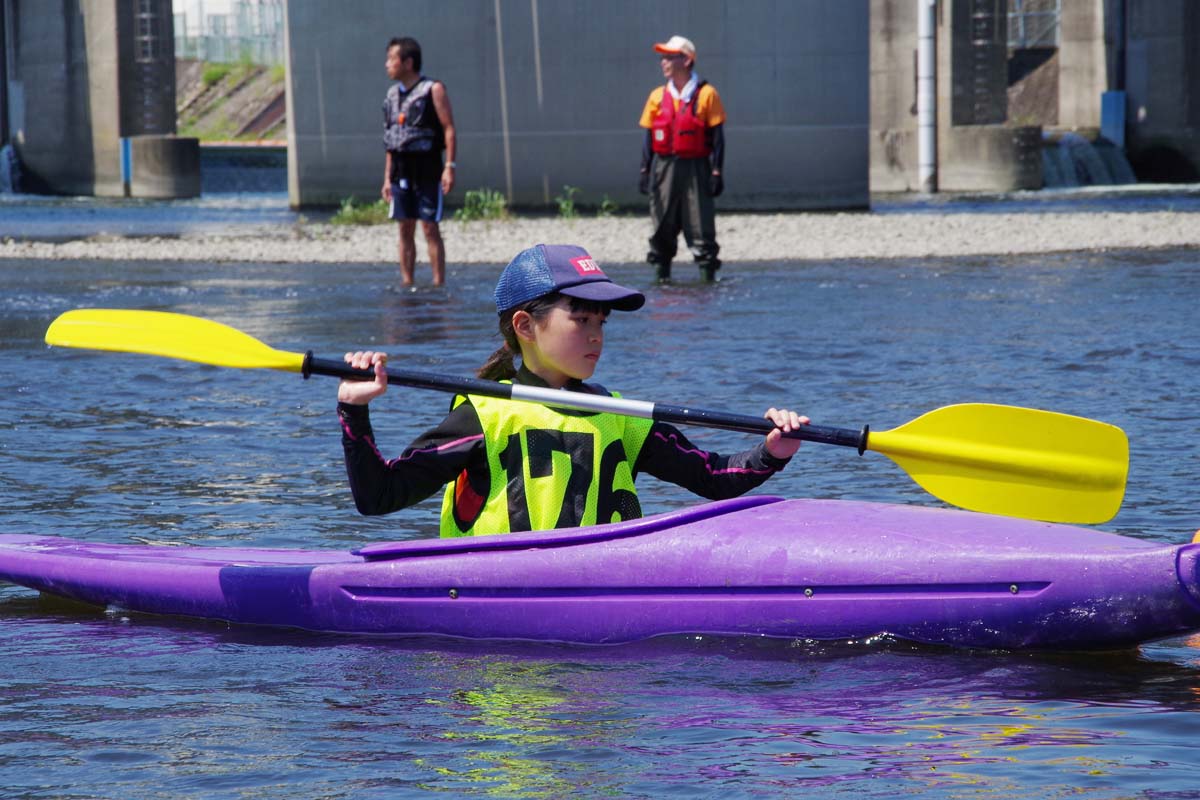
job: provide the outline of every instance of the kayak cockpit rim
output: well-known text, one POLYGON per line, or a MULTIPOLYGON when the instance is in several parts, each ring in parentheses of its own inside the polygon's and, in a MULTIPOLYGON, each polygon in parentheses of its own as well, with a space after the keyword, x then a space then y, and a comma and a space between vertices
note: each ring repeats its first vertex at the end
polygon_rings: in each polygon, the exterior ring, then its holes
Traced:
POLYGON ((510 533, 447 539, 425 539, 371 544, 350 551, 369 562, 404 558, 459 554, 466 552, 476 552, 554 548, 640 536, 753 508, 781 502, 785 499, 778 496, 763 495, 741 497, 704 504, 624 522, 561 530, 510 533))

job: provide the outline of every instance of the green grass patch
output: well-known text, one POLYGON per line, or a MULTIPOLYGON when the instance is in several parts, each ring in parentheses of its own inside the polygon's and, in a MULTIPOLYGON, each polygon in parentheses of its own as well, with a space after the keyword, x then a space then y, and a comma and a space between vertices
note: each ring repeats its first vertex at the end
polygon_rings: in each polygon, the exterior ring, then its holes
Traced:
POLYGON ((507 206, 507 199, 500 191, 488 188, 465 191, 463 206, 455 212, 454 218, 462 223, 478 220, 503 220, 508 219, 510 215, 507 206))
POLYGON ((388 222, 388 204, 382 198, 371 203, 356 203, 353 198, 347 198, 342 201, 339 209, 330 220, 333 225, 376 225, 388 222))
POLYGON ((230 71, 232 78, 232 84, 236 86, 252 78, 259 71, 259 67, 247 61, 243 61, 233 65, 230 71))
POLYGON ((602 198, 601 202, 597 210, 597 216, 601 218, 615 217, 619 209, 618 204, 611 199, 606 193, 602 198))
POLYGON ((204 67, 202 74, 202 82, 205 87, 209 87, 223 80, 230 72, 232 68, 230 64, 214 63, 207 63, 204 67))
POLYGON ((559 217, 562 219, 576 219, 579 215, 575 201, 575 197, 580 191, 579 187, 564 185, 563 189, 563 193, 554 198, 559 210, 559 217))

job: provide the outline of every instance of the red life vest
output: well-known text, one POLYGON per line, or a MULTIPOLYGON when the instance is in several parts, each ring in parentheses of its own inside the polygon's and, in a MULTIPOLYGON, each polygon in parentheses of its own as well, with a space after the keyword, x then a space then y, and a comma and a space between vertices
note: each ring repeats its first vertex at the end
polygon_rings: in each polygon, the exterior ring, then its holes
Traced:
POLYGON ((707 82, 701 81, 694 91, 690 102, 681 104, 677 111, 669 87, 664 87, 659 112, 652 122, 652 149, 656 154, 671 155, 681 158, 706 158, 711 152, 705 122, 696 116, 696 106, 701 89, 707 82))

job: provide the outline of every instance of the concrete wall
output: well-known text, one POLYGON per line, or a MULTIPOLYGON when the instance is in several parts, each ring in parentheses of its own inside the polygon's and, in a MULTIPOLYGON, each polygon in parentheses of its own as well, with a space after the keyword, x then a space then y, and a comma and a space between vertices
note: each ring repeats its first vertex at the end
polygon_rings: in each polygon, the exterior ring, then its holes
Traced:
MULTIPOLYGON (((1000 191, 1039 188, 1042 182, 1040 129, 1007 126, 1005 3, 1001 0, 941 0, 937 12, 937 150, 939 190, 947 191, 1000 191)), ((870 177, 873 192, 915 191, 919 189, 915 84, 915 55, 917 44, 916 2, 912 0, 872 0, 871 4, 870 177)))
POLYGON ((286 5, 289 76, 289 190, 293 206, 336 204, 347 196, 377 197, 383 169, 381 102, 389 84, 384 69, 386 42, 393 36, 413 35, 423 46, 425 73, 445 82, 453 106, 459 139, 457 200, 465 189, 492 187, 510 194, 514 205, 548 205, 568 185, 580 187, 579 202, 597 204, 604 195, 619 203, 643 204, 635 189, 642 135, 637 123, 647 93, 663 80, 652 44, 678 32, 692 39, 698 47, 697 71, 719 89, 727 110, 726 192, 718 202, 721 208, 820 208, 866 206, 868 199, 868 0, 703 0, 667 6, 632 0, 410 0, 401 6, 382 0, 359 0, 353 4, 310 0, 286 5))
POLYGON ((30 191, 90 194, 94 183, 91 153, 93 122, 89 97, 89 69, 85 54, 85 29, 83 16, 76 4, 56 5, 1 0, 5 5, 8 63, 6 93, 10 137, 22 163, 23 186, 30 191), (63 156, 78 153, 76 159, 63 156))
POLYGON ((890 0, 870 0, 870 188, 876 192, 899 192, 919 190, 917 123, 916 51, 918 39, 917 2, 890 0))
POLYGON ((1040 126, 971 125, 955 127, 939 144, 939 188, 944 191, 975 192, 1007 191, 1042 188, 1042 132, 1040 126))
POLYGON ((1200 3, 1195 0, 1127 0, 1129 4, 1127 21, 1126 90, 1128 94, 1127 119, 1127 154, 1141 181, 1200 181, 1200 3))
POLYGON ((194 140, 153 143, 144 137, 133 147, 132 174, 122 173, 121 137, 144 136, 170 137, 175 128, 171 0, 154 0, 149 5, 133 0, 60 0, 56 2, 2 0, 6 39, 6 107, 9 133, 22 165, 22 190, 38 193, 121 196, 146 191, 156 197, 173 184, 188 196, 198 184, 198 157, 194 140), (163 173, 164 168, 178 169, 194 163, 195 172, 187 175, 163 173))
POLYGON ((141 198, 162 199, 193 197, 201 195, 200 147, 197 139, 157 135, 139 135, 125 138, 129 170, 128 179, 128 196, 141 198))
MULTIPOLYGON (((1125 0, 1135 33, 1127 57, 1121 57, 1121 0, 1062 0, 1057 82, 1058 110, 1050 121, 1057 126, 1094 132, 1101 126, 1101 97, 1106 90, 1122 89, 1126 72, 1131 76, 1129 130, 1143 132, 1142 146, 1156 162, 1164 152, 1167 163, 1197 140, 1182 117, 1181 109, 1200 109, 1200 101, 1193 100, 1200 88, 1200 48, 1184 47, 1187 41, 1200 41, 1200 4, 1179 0, 1125 0), (1168 112, 1169 120, 1157 115, 1161 127, 1150 132, 1131 106, 1136 97, 1168 112)), ((938 11, 939 188, 948 191, 1035 188, 1041 184, 1037 137, 1027 129, 997 122, 1005 118, 1003 46, 995 41, 998 30, 986 20, 1007 10, 1000 0, 940 0, 938 11)), ((871 185, 873 191, 915 191, 917 150, 913 68, 916 39, 915 3, 908 0, 872 0, 871 185)), ((1165 168, 1185 176, 1186 169, 1165 168)))
POLYGON ((1007 126, 1006 0, 941 0, 937 32, 938 94, 938 188, 943 191, 986 192, 1042 188, 1041 138, 1039 128, 1007 126))

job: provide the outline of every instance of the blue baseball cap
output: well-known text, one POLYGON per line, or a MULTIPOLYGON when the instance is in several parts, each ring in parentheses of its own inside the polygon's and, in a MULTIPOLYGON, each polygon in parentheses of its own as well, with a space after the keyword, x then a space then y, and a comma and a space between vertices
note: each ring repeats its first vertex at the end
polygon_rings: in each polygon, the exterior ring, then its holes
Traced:
POLYGON ((538 244, 517 254, 502 272, 494 293, 498 313, 502 313, 519 305, 554 292, 575 298, 607 304, 614 309, 625 311, 636 310, 644 305, 646 299, 642 293, 614 283, 584 248, 572 245, 552 245, 538 244))

